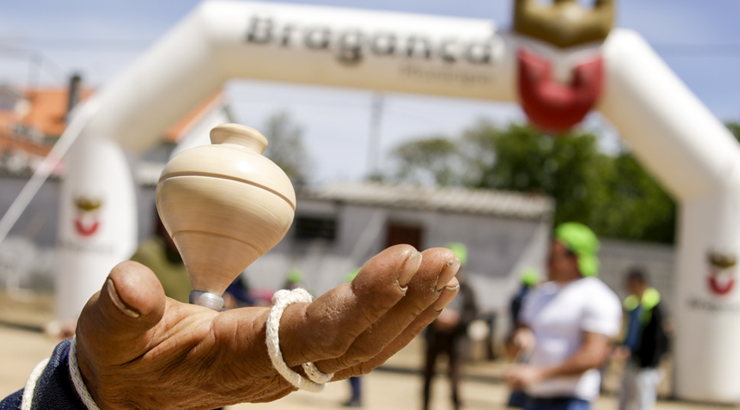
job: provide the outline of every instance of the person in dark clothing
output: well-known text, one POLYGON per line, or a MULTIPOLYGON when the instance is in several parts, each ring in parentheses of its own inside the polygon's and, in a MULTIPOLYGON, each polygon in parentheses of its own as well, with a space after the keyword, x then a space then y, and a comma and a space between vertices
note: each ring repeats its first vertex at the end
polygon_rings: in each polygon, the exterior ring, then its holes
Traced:
POLYGON ((521 285, 516 295, 512 299, 510 303, 510 318, 512 326, 515 327, 519 320, 519 315, 524 299, 531 289, 539 283, 541 279, 540 273, 535 268, 526 268, 521 273, 521 285))
POLYGON ((257 301, 251 296, 249 283, 246 278, 242 274, 235 279, 227 288, 223 296, 225 300, 224 308, 230 309, 234 308, 255 306, 257 301))
MULTIPOLYGON (((348 380, 350 384, 351 390, 351 397, 346 401, 343 404, 344 407, 362 407, 362 379, 360 375, 355 377, 350 377, 348 380)), ((347 274, 345 278, 345 282, 351 282, 357 276, 360 271, 359 266, 347 274)))
MULTIPOLYGON (((512 334, 520 320, 519 315, 525 298, 531 289, 538 285, 541 279, 540 273, 536 269, 530 268, 522 270, 521 277, 521 285, 517 293, 512 299, 510 303, 510 321, 512 328, 512 334)), ((508 407, 519 408, 524 408, 527 401, 527 397, 525 392, 521 390, 512 390, 507 405, 508 407)))
POLYGON ((442 311, 438 317, 425 331, 426 344, 427 342, 425 365, 423 375, 424 379, 423 388, 423 409, 428 410, 430 405, 431 385, 435 370, 437 357, 442 353, 448 357, 448 375, 451 385, 451 398, 455 410, 461 409, 461 402, 459 392, 459 387, 461 376, 462 357, 467 335, 468 325, 476 318, 478 311, 474 293, 472 289, 463 278, 463 267, 467 258, 467 250, 463 244, 448 244, 448 248, 452 249, 457 255, 461 266, 457 276, 460 287, 457 297, 442 311))
POLYGON ((664 315, 658 291, 650 287, 645 273, 641 269, 634 268, 626 274, 626 286, 630 294, 624 302, 626 321, 626 334, 623 344, 619 349, 617 355, 627 358, 620 394, 619 410, 650 410, 655 407, 657 396, 657 388, 661 378, 658 368, 662 356, 667 350, 667 337, 664 330, 663 323, 664 315))

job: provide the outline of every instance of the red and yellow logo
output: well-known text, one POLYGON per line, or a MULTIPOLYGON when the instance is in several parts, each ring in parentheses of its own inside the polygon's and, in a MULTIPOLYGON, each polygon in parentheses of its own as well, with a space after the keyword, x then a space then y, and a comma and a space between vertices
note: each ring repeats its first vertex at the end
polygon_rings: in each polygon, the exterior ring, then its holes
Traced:
POLYGON ((78 234, 84 237, 89 237, 95 234, 98 230, 100 225, 99 214, 99 210, 102 205, 102 200, 83 197, 74 198, 75 205, 77 210, 74 222, 75 228, 78 234))
POLYGON ((719 296, 724 296, 730 293, 734 287, 736 279, 735 267, 737 263, 737 259, 735 255, 727 255, 711 252, 707 255, 710 266, 709 274, 707 278, 709 288, 711 292, 719 296))

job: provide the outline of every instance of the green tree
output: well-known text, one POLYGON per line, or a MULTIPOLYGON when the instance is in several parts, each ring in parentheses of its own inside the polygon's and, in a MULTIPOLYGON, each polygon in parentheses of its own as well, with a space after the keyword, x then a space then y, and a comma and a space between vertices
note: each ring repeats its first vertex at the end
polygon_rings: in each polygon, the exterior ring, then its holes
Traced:
POLYGON ((271 115, 266 122, 264 135, 268 140, 268 146, 264 154, 279 166, 280 166, 294 184, 301 185, 305 183, 310 162, 309 157, 302 140, 303 130, 301 126, 295 123, 290 114, 285 111, 280 111, 271 115))
POLYGON ((596 136, 590 133, 572 132, 553 138, 529 126, 511 125, 502 131, 489 122, 481 121, 457 139, 434 137, 405 143, 392 152, 398 164, 397 180, 415 182, 425 178, 437 185, 465 185, 471 187, 515 191, 551 196, 556 202, 554 222, 578 221, 591 226, 599 236, 625 239, 672 243, 675 235, 676 204, 656 180, 627 152, 609 156, 599 151, 596 136))
POLYGON ((471 170, 469 174, 476 178, 466 181, 470 187, 487 188, 543 194, 553 197, 556 203, 555 222, 576 221, 588 224, 594 219, 594 213, 598 211, 600 203, 604 202, 605 190, 601 185, 608 161, 608 157, 598 151, 596 136, 589 134, 571 134, 556 138, 552 138, 529 126, 511 125, 508 129, 501 131, 483 122, 476 127, 467 131, 462 140, 471 146, 465 152, 474 152, 480 157, 485 150, 491 152, 488 163, 481 161, 471 161, 478 169, 471 170))
POLYGON ((740 140, 740 123, 736 122, 726 122, 725 125, 735 137, 739 142, 740 140))
POLYGON ((460 162, 461 158, 456 142, 442 136, 433 136, 433 137, 406 142, 393 149, 390 155, 392 163, 396 164, 395 175, 391 176, 390 180, 402 181, 420 184, 443 186, 455 185, 459 183, 461 171, 460 162))
POLYGON ((675 201, 648 172, 642 166, 631 153, 622 153, 611 159, 611 168, 605 176, 603 183, 607 193, 607 200, 593 217, 592 224, 599 234, 609 237, 657 242, 670 243, 674 242, 677 210, 675 201))

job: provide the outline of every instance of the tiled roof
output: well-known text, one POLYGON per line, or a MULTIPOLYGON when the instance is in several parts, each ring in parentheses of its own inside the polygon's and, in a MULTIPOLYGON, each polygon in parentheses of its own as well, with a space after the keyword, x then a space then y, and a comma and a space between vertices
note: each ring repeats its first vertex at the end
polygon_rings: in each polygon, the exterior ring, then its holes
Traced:
MULTIPOLYGON (((28 111, 21 116, 11 110, 0 110, 0 127, 6 133, 12 134, 14 125, 20 124, 38 131, 42 135, 48 137, 60 137, 67 125, 65 120, 68 96, 68 88, 59 88, 37 88, 26 90, 23 95, 28 101, 28 111)), ((170 142, 176 142, 189 131, 206 115, 219 106, 224 104, 225 99, 223 91, 219 90, 205 100, 165 131, 164 140, 170 142)), ((81 92, 81 101, 89 98, 93 93, 92 89, 83 88, 81 92)))
POLYGON ((362 205, 420 210, 452 212, 481 215, 491 215, 527 219, 537 219, 550 216, 554 209, 553 199, 544 196, 491 190, 473 190, 461 188, 438 188, 434 189, 412 186, 395 186, 370 183, 362 184, 332 184, 324 187, 297 192, 300 199, 311 199, 333 201, 362 205))
MULTIPOLYGON (((29 112, 19 121, 25 126, 37 130, 43 135, 51 137, 59 137, 63 132, 66 127, 66 123, 65 119, 68 101, 68 90, 65 88, 38 88, 25 91, 25 97, 29 102, 29 112)), ((93 94, 93 90, 82 88, 80 97, 83 101, 93 94)))
MULTIPOLYGON (((13 96, 17 100, 14 108, 7 106, 0 110, 0 152, 5 152, 9 150, 43 157, 47 155, 53 144, 43 137, 57 138, 62 134, 66 126, 65 119, 68 101, 68 93, 66 89, 42 87, 19 92, 13 96), (23 128, 27 130, 18 135, 18 131, 23 128), (22 106, 19 110, 18 103, 22 106), (31 138, 30 134, 36 136, 31 138)), ((90 89, 81 89, 81 99, 86 100, 94 91, 90 89)), ((15 89, 4 84, 4 91, 8 94, 15 89)))
POLYGON ((168 142, 178 142, 194 128, 204 117, 217 108, 225 104, 225 96, 223 91, 219 90, 190 111, 177 122, 166 130, 164 136, 164 140, 168 142))
MULTIPOLYGON (((9 152, 30 160, 34 157, 45 157, 53 146, 55 139, 61 136, 66 127, 66 119, 69 91, 67 87, 41 87, 22 90, 6 84, 0 84, 0 135, 0 153, 9 152)), ((178 142, 195 128, 206 116, 225 103, 224 91, 218 90, 167 129, 161 137, 166 142, 178 142)), ((93 94, 94 90, 83 87, 80 92, 80 99, 85 100, 93 94)))

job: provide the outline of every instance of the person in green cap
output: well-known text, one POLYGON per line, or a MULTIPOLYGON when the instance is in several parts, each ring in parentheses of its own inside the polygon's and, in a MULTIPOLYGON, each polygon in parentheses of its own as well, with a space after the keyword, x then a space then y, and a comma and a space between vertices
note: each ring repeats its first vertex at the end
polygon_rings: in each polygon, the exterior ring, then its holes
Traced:
POLYGON ((298 267, 292 267, 288 270, 285 281, 282 287, 282 289, 292 290, 303 286, 304 278, 304 274, 298 267))
POLYGON ((603 364, 611 350, 612 339, 618 335, 621 327, 621 304, 617 296, 610 288, 597 278, 599 241, 595 234, 583 224, 570 222, 559 225, 555 228, 547 262, 548 280, 531 291, 525 300, 517 327, 507 342, 507 352, 511 357, 528 358, 527 363, 513 365, 505 375, 510 388, 524 390, 528 396, 525 410, 591 410, 591 402, 598 397, 601 377, 598 369, 603 364))
POLYGON ((649 285, 648 277, 640 268, 632 268, 627 272, 625 284, 630 295, 626 298, 623 305, 627 314, 626 323, 626 332, 622 345, 616 349, 615 356, 620 357, 627 360, 622 380, 622 384, 619 397, 619 410, 651 410, 655 408, 657 396, 657 388, 661 378, 660 372, 658 368, 662 355, 666 353, 668 340, 664 329, 662 308, 660 302, 660 295, 657 290, 649 285))

